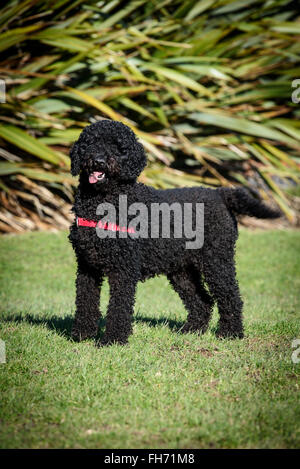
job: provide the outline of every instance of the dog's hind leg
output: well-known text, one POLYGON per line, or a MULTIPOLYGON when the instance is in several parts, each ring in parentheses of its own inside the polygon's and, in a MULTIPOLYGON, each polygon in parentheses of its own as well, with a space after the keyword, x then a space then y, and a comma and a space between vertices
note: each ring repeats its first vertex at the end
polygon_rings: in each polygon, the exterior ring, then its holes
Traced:
POLYGON ((71 334, 73 339, 79 341, 96 337, 98 330, 98 325, 101 314, 99 309, 100 293, 100 289, 103 279, 102 275, 98 272, 91 269, 80 261, 78 261, 77 277, 76 282, 76 312, 71 334))
POLYGON ((183 333, 192 332, 204 333, 207 329, 211 315, 213 304, 213 300, 206 289, 201 278, 201 274, 191 268, 167 275, 169 280, 174 289, 179 295, 188 312, 187 320, 182 330, 183 333))
POLYGON ((204 275, 211 294, 217 302, 220 317, 217 332, 217 336, 224 338, 243 338, 242 310, 243 304, 240 294, 238 283, 236 279, 235 265, 232 255, 232 259, 222 260, 223 261, 206 263, 204 267, 204 275))
POLYGON ((130 335, 132 332, 132 319, 134 308, 136 287, 138 279, 134 272, 129 269, 125 272, 125 268, 123 272, 118 271, 108 275, 110 288, 110 297, 106 319, 106 329, 103 337, 97 345, 100 346, 114 344, 112 343, 126 344, 130 335))

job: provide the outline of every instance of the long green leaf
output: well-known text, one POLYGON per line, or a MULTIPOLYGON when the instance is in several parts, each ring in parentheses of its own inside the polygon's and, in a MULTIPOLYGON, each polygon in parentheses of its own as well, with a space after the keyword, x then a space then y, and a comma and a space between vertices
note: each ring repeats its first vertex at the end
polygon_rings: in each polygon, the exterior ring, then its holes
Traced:
POLYGON ((243 118, 239 118, 231 117, 227 115, 219 113, 199 113, 192 113, 189 117, 193 120, 202 123, 224 128, 236 131, 242 134, 246 134, 253 135, 257 137, 262 137, 267 139, 276 140, 280 142, 283 142, 290 146, 300 148, 300 143, 284 134, 269 127, 263 124, 259 124, 248 120, 243 118))
POLYGON ((0 125, 0 137, 9 142, 17 146, 23 151, 25 151, 41 159, 49 162, 55 165, 69 165, 69 159, 64 155, 53 150, 24 131, 16 127, 9 125, 0 125))

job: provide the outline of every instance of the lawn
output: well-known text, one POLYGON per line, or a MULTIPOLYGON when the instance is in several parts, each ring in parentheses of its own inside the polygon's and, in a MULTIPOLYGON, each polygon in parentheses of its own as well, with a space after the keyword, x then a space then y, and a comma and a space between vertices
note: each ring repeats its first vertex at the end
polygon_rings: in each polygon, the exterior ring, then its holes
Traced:
MULTIPOLYGON (((0 239, 1 324, 0 337, 6 344, 7 362, 0 365, 0 447, 5 448, 287 448, 300 447, 300 414, 299 391, 300 364, 292 362, 292 340, 300 337, 299 309, 300 271, 299 253, 300 231, 241 231, 237 251, 237 271, 245 304, 244 311, 246 338, 242 340, 218 340, 214 334, 218 317, 215 311, 209 331, 201 337, 193 334, 183 335, 179 332, 186 314, 179 298, 171 289, 163 276, 139 285, 134 318, 134 333, 128 346, 113 346, 97 350, 92 340, 77 344, 70 339, 70 329, 74 313, 75 279, 75 266, 73 254, 65 233, 30 233, 18 236, 7 236, 0 239)), ((108 298, 108 288, 106 283, 100 303, 105 312, 108 298)))

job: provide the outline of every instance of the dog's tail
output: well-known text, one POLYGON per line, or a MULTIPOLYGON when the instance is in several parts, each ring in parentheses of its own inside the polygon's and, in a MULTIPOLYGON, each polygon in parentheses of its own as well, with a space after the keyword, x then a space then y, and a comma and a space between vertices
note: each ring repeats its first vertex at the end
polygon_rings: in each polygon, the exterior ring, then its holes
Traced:
POLYGON ((219 190, 228 209, 232 212, 237 215, 246 215, 264 219, 271 219, 278 218, 283 215, 280 211, 267 206, 260 200, 251 195, 247 189, 243 188, 220 188, 219 190))

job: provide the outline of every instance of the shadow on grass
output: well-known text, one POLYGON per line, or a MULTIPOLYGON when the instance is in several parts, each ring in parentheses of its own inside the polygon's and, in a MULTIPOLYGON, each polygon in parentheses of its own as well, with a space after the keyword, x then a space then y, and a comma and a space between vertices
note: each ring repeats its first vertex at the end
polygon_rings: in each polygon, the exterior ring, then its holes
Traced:
MULTIPOLYGON (((71 335, 72 324, 74 319, 73 316, 60 317, 58 316, 53 316, 49 318, 35 316, 28 314, 24 315, 20 314, 11 315, 11 316, 5 315, 7 316, 1 319, 5 322, 23 323, 24 322, 33 325, 40 325, 45 326, 63 336, 69 340, 72 340, 71 335)), ((184 324, 184 322, 163 317, 159 318, 153 318, 142 316, 138 314, 133 319, 134 322, 139 323, 145 323, 151 327, 164 326, 169 327, 172 331, 177 332, 181 329, 184 324)), ((99 330, 97 338, 101 338, 105 325, 105 318, 101 318, 99 322, 99 330)))
POLYGON ((71 331, 73 320, 73 316, 68 316, 64 317, 54 316, 47 318, 33 315, 29 314, 13 314, 9 316, 7 315, 1 320, 4 322, 25 323, 38 326, 40 325, 48 327, 51 330, 53 330, 62 335, 68 338, 71 338, 71 331))

